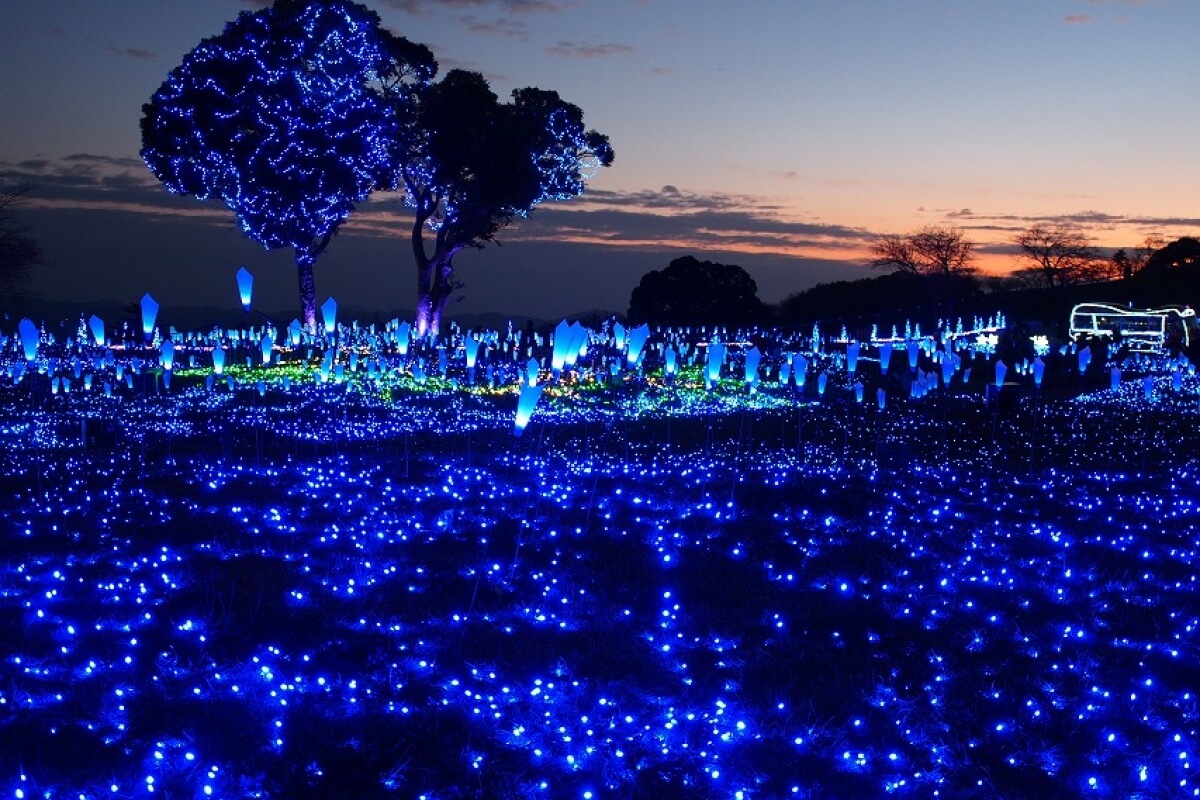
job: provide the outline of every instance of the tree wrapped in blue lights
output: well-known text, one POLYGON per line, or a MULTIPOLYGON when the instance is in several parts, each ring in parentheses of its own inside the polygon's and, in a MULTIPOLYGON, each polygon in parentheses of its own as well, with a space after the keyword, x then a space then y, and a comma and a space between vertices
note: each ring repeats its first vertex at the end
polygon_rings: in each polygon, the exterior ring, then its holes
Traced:
POLYGON ((416 107, 415 92, 432 80, 438 66, 427 48, 385 31, 376 12, 346 0, 278 0, 272 7, 239 15, 220 35, 206 39, 185 56, 143 109, 141 154, 149 169, 174 193, 223 201, 234 213, 244 233, 268 249, 293 248, 304 320, 312 326, 317 322, 313 266, 347 216, 377 187, 393 184, 393 154, 406 148, 402 139, 413 130, 409 117, 416 107))
POLYGON ((516 217, 526 216, 537 204, 550 200, 564 200, 580 195, 598 168, 613 163, 613 151, 606 135, 584 128, 582 110, 551 91, 534 88, 515 89, 509 103, 501 103, 481 74, 454 69, 422 93, 416 135, 405 139, 408 149, 399 152, 397 165, 407 202, 416 209, 411 241, 417 268, 417 329, 420 334, 439 331, 441 313, 449 299, 463 285, 454 276, 453 257, 464 248, 482 248, 516 217))

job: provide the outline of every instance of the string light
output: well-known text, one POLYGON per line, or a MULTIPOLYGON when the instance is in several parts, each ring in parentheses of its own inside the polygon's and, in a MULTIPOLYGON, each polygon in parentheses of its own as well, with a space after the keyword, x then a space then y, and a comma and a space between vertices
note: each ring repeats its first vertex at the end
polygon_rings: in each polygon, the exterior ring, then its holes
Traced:
MULTIPOLYGON (((40 331, 32 360, 15 334, 0 345, 0 478, 12 498, 0 527, 8 560, 0 579, 0 633, 8 644, 0 669, 0 792, 12 797, 61 796, 496 795, 600 798, 641 792, 719 798, 906 795, 915 797, 1186 796, 1193 790, 1198 714, 1192 675, 1200 626, 1193 599, 1200 579, 1194 446, 1200 382, 1180 359, 1137 356, 1119 364, 1133 379, 1113 390, 1099 367, 1082 376, 1094 388, 1070 400, 1040 396, 1030 375, 1013 368, 1002 392, 1024 392, 1003 412, 984 390, 995 370, 880 405, 854 402, 855 384, 883 388, 876 348, 863 344, 852 376, 843 346, 821 340, 819 351, 769 331, 721 331, 722 359, 710 359, 714 331, 652 331, 632 368, 626 331, 586 331, 586 353, 554 378, 548 341, 534 347, 541 398, 519 440, 511 432, 528 356, 516 334, 478 333, 472 379, 464 333, 412 344, 397 321, 377 328, 344 323, 261 355, 266 329, 162 334, 173 350, 172 385, 139 331, 113 330, 102 348, 89 333, 40 331), (785 362, 827 377, 825 393, 779 377, 785 362), (208 388, 215 350, 226 353, 225 372, 208 388), (70 393, 49 394, 52 378, 73 379, 70 393), (760 355, 752 392, 745 355, 760 355), (663 373, 668 351, 679 359, 670 381, 663 373)), ((1048 381, 1078 382, 1077 353, 1048 351, 1048 381)), ((920 371, 947 350, 918 348, 920 371)))
POLYGON ((280 2, 257 12, 243 12, 218 35, 204 40, 188 53, 144 107, 141 156, 151 171, 173 193, 221 201, 233 212, 244 234, 268 249, 294 248, 298 266, 309 268, 337 228, 375 188, 393 183, 392 153, 402 148, 409 93, 431 78, 436 68, 431 56, 383 30, 378 15, 362 6, 345 0, 318 3, 280 2), (397 55, 417 61, 396 64, 397 55))

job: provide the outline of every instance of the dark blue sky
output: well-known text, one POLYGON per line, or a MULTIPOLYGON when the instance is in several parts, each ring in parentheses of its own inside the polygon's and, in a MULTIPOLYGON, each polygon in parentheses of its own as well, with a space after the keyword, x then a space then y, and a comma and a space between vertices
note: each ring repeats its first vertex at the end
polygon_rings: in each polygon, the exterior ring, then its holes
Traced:
MULTIPOLYGON (((393 30, 430 45, 444 68, 480 69, 500 95, 525 84, 555 89, 584 109, 588 124, 610 134, 618 157, 583 199, 540 208, 501 236, 505 245, 460 257, 467 297, 457 309, 552 317, 594 307, 622 309, 641 274, 684 252, 741 264, 755 276, 765 299, 775 300, 819 281, 862 276, 864 250, 874 235, 952 221, 980 243, 992 271, 1014 266, 1004 251, 1013 231, 1039 220, 1076 221, 1104 246, 1133 246, 1153 232, 1169 237, 1195 232, 1200 213, 1193 188, 1200 180, 1194 133, 1200 129, 1200 79, 1192 37, 1200 27, 1200 4, 1189 0, 806 0, 381 0, 369 3, 393 30)), ((137 159, 139 109, 183 54, 250 4, 233 0, 13 0, 0 7, 0 65, 9 79, 0 118, 0 172, 39 187, 26 216, 53 263, 36 276, 33 290, 46 298, 131 300, 148 290, 168 304, 236 304, 233 274, 244 263, 258 276, 259 305, 289 308, 296 292, 288 254, 267 254, 244 240, 222 206, 170 198, 137 159)), ((403 206, 386 195, 370 203, 348 224, 317 269, 318 294, 365 307, 408 308, 413 294, 403 206)))

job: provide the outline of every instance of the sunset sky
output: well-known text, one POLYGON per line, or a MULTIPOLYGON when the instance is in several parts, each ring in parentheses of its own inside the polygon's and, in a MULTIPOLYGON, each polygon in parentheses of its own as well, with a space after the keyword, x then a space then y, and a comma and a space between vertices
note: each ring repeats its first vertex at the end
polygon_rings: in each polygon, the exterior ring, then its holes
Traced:
MULTIPOLYGON (((1078 222, 1101 247, 1134 247, 1150 233, 1171 239, 1200 232, 1200 57, 1194 42, 1200 11, 1195 0, 561 0, 368 0, 391 30, 430 46, 442 67, 480 70, 502 97, 521 85, 553 89, 584 109, 586 123, 610 135, 617 161, 593 180, 586 195, 568 203, 544 205, 500 235, 503 245, 459 256, 466 297, 450 314, 489 311, 549 318, 595 308, 624 310, 640 275, 686 253, 747 267, 768 302, 823 281, 863 277, 865 250, 875 235, 935 224, 958 224, 979 244, 987 270, 1012 268, 1011 235, 1035 221, 1078 222)), ((243 264, 256 274, 257 307, 291 311, 297 300, 290 253, 269 254, 241 237, 224 206, 169 196, 138 159, 140 108, 189 49, 253 3, 223 0, 7 0, 0 8, 0 68, 6 79, 0 117, 0 171, 6 180, 35 184, 35 198, 22 214, 52 263, 38 270, 30 290, 46 299, 129 301, 149 290, 164 305, 236 306, 234 271, 243 264)), ((353 216, 316 269, 318 298, 375 310, 412 308, 413 266, 404 242, 409 219, 395 196, 379 195, 353 216)))

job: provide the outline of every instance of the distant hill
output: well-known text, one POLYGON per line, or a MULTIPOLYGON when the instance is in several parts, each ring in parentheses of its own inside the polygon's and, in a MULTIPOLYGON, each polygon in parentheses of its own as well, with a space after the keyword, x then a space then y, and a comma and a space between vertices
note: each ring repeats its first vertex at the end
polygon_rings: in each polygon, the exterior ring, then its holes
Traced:
POLYGON ((783 326, 797 326, 836 321, 856 328, 877 324, 900 324, 907 320, 931 326, 941 319, 985 317, 1002 310, 1009 318, 1039 325, 1049 331, 1060 327, 1064 333, 1072 307, 1081 302, 1104 302, 1140 308, 1185 304, 1200 310, 1200 264, 1188 261, 1169 268, 1143 270, 1130 278, 1049 289, 997 289, 993 284, 965 279, 951 292, 935 283, 935 278, 895 273, 865 279, 821 284, 789 297, 776 306, 776 321, 783 326))

